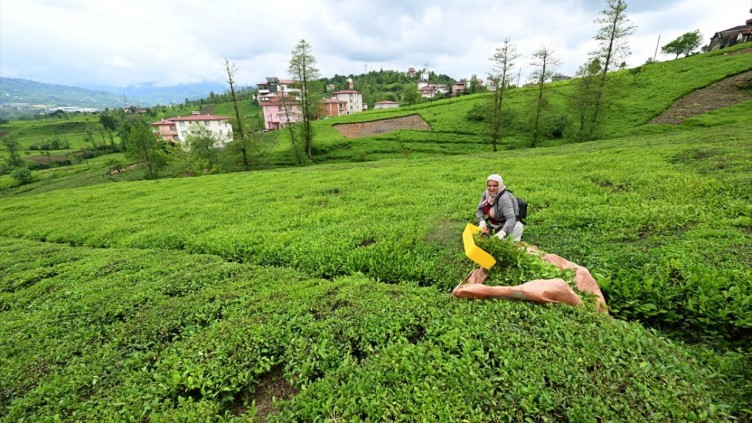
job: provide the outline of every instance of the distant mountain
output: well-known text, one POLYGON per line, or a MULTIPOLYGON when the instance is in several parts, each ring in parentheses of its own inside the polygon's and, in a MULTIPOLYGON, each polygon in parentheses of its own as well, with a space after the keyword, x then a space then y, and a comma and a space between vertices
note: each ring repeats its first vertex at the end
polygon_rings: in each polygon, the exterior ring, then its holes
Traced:
POLYGON ((207 98, 211 92, 218 94, 224 93, 227 88, 225 84, 214 82, 203 82, 191 84, 184 84, 173 86, 158 86, 153 83, 149 82, 125 87, 105 86, 87 86, 86 88, 94 90, 118 94, 123 101, 123 96, 130 102, 134 102, 143 105, 151 105, 160 104, 165 105, 173 103, 182 103, 187 98, 191 100, 202 98, 207 98))
POLYGON ((5 108, 11 108, 19 110, 35 105, 60 106, 70 106, 102 109, 106 107, 121 107, 123 103, 122 96, 104 91, 94 91, 83 88, 44 83, 22 79, 0 77, 0 107, 5 108))
POLYGON ((10 109, 21 110, 36 105, 59 106, 70 106, 102 109, 129 106, 151 106, 157 104, 183 103, 186 98, 191 100, 208 97, 211 91, 217 94, 224 93, 226 85, 215 82, 206 82, 164 87, 157 86, 152 83, 133 85, 127 87, 101 86, 90 86, 85 88, 43 83, 30 80, 0 77, 0 109, 10 109))

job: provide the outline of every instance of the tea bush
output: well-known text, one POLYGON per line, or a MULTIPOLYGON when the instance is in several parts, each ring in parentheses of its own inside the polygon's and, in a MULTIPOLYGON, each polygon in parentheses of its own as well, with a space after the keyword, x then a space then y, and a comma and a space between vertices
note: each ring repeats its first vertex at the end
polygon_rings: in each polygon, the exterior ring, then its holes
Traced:
POLYGON ((752 157, 752 140, 745 125, 729 125, 526 151, 509 151, 490 157, 466 154, 461 160, 451 157, 353 164, 348 163, 171 180, 128 182, 4 199, 0 206, 0 235, 99 247, 176 249, 217 255, 229 260, 268 266, 294 267, 315 277, 333 278, 359 272, 379 281, 432 286, 448 292, 472 267, 463 254, 459 239, 464 223, 475 221, 474 212, 486 174, 501 172, 509 186, 532 204, 524 240, 589 268, 601 285, 615 315, 686 333, 743 346, 749 339, 750 259, 748 220, 752 218, 752 192, 748 182, 752 157))
POLYGON ((287 421, 312 421, 321 419, 471 421, 508 420, 589 420, 595 417, 611 420, 729 421, 743 414, 736 388, 740 381, 730 373, 741 365, 741 356, 714 357, 714 364, 697 359, 697 352, 664 339, 636 324, 615 320, 586 307, 542 306, 520 302, 459 300, 430 288, 379 284, 359 274, 329 281, 313 278, 294 270, 227 262, 219 257, 164 250, 100 249, 0 238, 0 402, 1 421, 132 421, 242 421, 248 418, 287 421))

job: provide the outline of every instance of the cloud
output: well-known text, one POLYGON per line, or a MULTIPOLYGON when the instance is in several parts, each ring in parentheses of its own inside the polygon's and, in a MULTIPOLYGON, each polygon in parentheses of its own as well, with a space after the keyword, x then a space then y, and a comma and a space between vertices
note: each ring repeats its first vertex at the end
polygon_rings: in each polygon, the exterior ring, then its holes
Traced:
MULTIPOLYGON (((239 65, 238 84, 252 85, 273 74, 285 78, 292 49, 301 38, 309 41, 323 76, 346 75, 380 68, 398 70, 428 65, 431 70, 458 78, 484 76, 490 69, 489 56, 508 37, 523 55, 516 63, 523 78, 529 71, 529 54, 543 46, 551 48, 562 63, 560 71, 572 75, 597 45, 592 38, 599 27, 593 21, 606 5, 605 0, 519 1, 503 0, 479 0, 473 3, 459 0, 352 0, 345 2, 330 0, 278 0, 265 6, 255 2, 179 0, 113 2, 90 0, 12 0, 0 2, 0 75, 71 85, 100 84, 123 86, 151 80, 163 85, 203 81, 225 81, 223 66, 225 57, 239 65)), ((705 0, 662 1, 630 0, 627 14, 638 29, 629 40, 632 54, 626 61, 629 66, 639 65, 654 54, 659 35, 661 45, 686 32, 700 28, 707 42, 714 32, 741 24, 749 17, 747 0, 728 0, 721 7, 705 0)))
POLYGON ((104 63, 108 65, 120 68, 130 68, 132 67, 132 63, 126 59, 119 55, 115 55, 110 58, 106 59, 104 63))

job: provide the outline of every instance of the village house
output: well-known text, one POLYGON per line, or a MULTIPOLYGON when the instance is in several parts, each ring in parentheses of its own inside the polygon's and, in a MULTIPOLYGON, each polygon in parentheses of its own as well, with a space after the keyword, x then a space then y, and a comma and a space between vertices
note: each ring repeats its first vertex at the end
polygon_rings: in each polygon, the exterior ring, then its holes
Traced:
POLYGON ((397 108, 400 106, 397 102, 386 100, 383 101, 375 102, 374 109, 386 109, 397 108))
MULTIPOLYGON (((720 49, 732 46, 736 44, 752 41, 752 19, 747 19, 745 25, 740 25, 715 33, 711 39, 710 44, 702 49, 709 51, 720 49)), ((752 13, 752 9, 750 9, 750 13, 752 13)))
POLYGON ((231 141, 233 136, 231 125, 227 116, 216 116, 209 114, 202 114, 195 112, 190 116, 169 118, 150 124, 154 129, 154 133, 163 139, 172 142, 186 144, 188 136, 199 131, 200 128, 206 128, 216 139, 219 147, 223 147, 227 142, 231 141))
POLYGON ((452 91, 454 95, 458 95, 464 93, 466 88, 465 84, 465 80, 461 80, 463 81, 455 82, 452 86, 452 91))
POLYGON ((262 113, 266 130, 273 130, 282 128, 289 124, 301 121, 301 108, 299 99, 285 92, 277 92, 258 96, 259 105, 262 107, 262 113))
POLYGON ((347 103, 346 108, 346 114, 350 114, 357 113, 363 111, 363 106, 362 93, 354 90, 345 90, 341 91, 336 91, 332 93, 332 98, 336 98, 338 100, 344 101, 347 103))
POLYGON ((300 89, 294 87, 296 81, 287 79, 280 79, 276 77, 272 76, 273 77, 266 77, 266 82, 258 83, 256 84, 258 88, 258 95, 264 95, 272 93, 283 92, 290 93, 295 95, 300 93, 300 89))
POLYGON ((347 101, 336 99, 338 98, 326 98, 317 103, 317 116, 322 117, 333 117, 340 116, 348 114, 347 111, 347 101))
POLYGON ((155 135, 159 136, 162 140, 177 143, 179 142, 176 123, 169 120, 163 119, 158 122, 150 123, 154 130, 155 135))
POLYGON ((423 98, 432 98, 437 95, 443 95, 450 92, 449 87, 445 84, 435 84, 428 82, 429 72, 424 70, 421 74, 421 78, 417 81, 417 88, 423 98))

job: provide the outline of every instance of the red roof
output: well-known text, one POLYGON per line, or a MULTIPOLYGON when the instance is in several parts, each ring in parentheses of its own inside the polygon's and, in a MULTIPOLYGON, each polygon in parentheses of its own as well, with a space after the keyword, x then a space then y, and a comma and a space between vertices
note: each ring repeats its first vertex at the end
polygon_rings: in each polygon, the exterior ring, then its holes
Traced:
POLYGON ((323 103, 334 103, 347 104, 347 101, 341 100, 339 100, 335 98, 327 98, 322 100, 323 103))
POLYGON ((229 118, 224 116, 216 116, 208 114, 206 115, 194 115, 182 117, 177 117, 169 118, 170 121, 206 121, 225 120, 229 120, 229 118))
POLYGON ((151 123, 151 125, 156 126, 172 126, 174 123, 172 121, 163 119, 158 122, 151 123))

